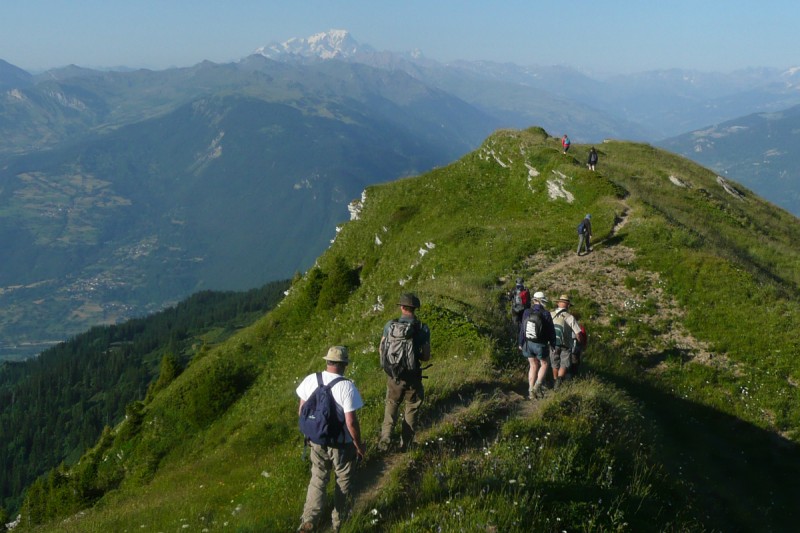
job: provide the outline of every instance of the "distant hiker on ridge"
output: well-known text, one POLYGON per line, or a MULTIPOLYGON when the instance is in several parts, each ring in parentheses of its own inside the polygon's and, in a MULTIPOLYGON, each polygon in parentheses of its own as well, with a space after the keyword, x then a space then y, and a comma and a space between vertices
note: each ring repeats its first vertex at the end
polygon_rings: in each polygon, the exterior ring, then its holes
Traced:
POLYGON ((529 290, 524 285, 522 278, 517 278, 515 288, 510 292, 509 297, 511 301, 511 310, 514 335, 515 339, 518 333, 524 311, 530 308, 531 304, 529 290))
POLYGON ((563 154, 566 154, 570 148, 571 142, 567 134, 564 134, 561 140, 561 142, 563 150, 563 154))
POLYGON ((590 150, 588 157, 587 165, 590 170, 595 171, 595 168, 598 161, 598 155, 596 150, 593 146, 590 150))
POLYGON ((335 404, 339 424, 333 432, 337 434, 334 444, 324 445, 306 439, 310 447, 311 477, 309 483, 299 531, 316 531, 317 522, 325 504, 328 481, 333 470, 336 482, 332 515, 332 529, 338 531, 343 520, 347 518, 351 503, 351 483, 357 461, 364 456, 365 450, 361 439, 359 422, 355 411, 363 407, 363 401, 358 390, 351 381, 342 377, 349 362, 348 351, 345 346, 333 346, 327 351, 325 371, 308 375, 297 388, 296 392, 300 399, 299 408, 302 429, 304 404, 318 400, 317 388, 328 387, 335 404))
POLYGON ((400 403, 405 402, 405 408, 401 431, 401 450, 406 451, 414 443, 416 415, 424 399, 424 392, 421 362, 430 361, 430 329, 416 318, 415 313, 421 304, 417 296, 411 293, 401 294, 399 302, 401 313, 399 319, 390 320, 384 327, 379 347, 381 365, 387 374, 387 390, 385 404, 385 411, 378 448, 382 451, 389 450, 392 432, 398 418, 400 403))
POLYGON ((555 382, 554 389, 558 388, 563 381, 568 378, 574 349, 578 346, 576 340, 581 334, 581 328, 574 316, 568 311, 571 303, 568 295, 562 294, 557 301, 557 309, 551 311, 555 333, 555 348, 551 355, 551 365, 555 382))
POLYGON ((528 380, 529 388, 529 399, 533 400, 541 394, 542 383, 547 375, 547 370, 549 366, 550 347, 555 347, 555 332, 551 315, 543 305, 548 301, 543 292, 537 291, 533 296, 533 306, 524 313, 518 339, 518 346, 522 353, 527 359, 529 364, 528 380))
POLYGON ((579 237, 579 241, 577 250, 577 254, 581 256, 581 249, 585 247, 586 253, 592 252, 591 241, 592 232, 591 223, 591 214, 586 214, 585 218, 578 224, 577 230, 579 237))

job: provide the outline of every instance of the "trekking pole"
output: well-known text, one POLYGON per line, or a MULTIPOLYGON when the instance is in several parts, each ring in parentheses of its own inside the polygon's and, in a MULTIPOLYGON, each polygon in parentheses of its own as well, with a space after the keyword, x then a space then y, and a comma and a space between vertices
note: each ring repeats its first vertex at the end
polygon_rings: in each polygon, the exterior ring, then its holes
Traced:
MULTIPOLYGON (((429 364, 420 368, 420 372, 422 372, 428 369, 433 366, 433 362, 429 364)), ((428 379, 428 376, 421 375, 422 379, 428 379)))

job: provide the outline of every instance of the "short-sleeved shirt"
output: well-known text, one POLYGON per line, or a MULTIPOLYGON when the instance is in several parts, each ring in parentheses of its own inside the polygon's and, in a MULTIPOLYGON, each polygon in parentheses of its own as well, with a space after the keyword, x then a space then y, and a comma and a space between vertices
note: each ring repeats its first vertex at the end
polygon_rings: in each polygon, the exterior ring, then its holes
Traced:
MULTIPOLYGON (((363 407, 363 400, 358 390, 352 381, 346 379, 340 381, 331 388, 331 392, 335 402, 336 402, 340 420, 344 423, 344 413, 353 412, 363 407)), ((296 389, 297 396, 305 403, 318 387, 316 372, 307 376, 296 389)), ((323 370, 322 375, 323 384, 327 385, 340 375, 323 370)), ((347 430, 345 432, 346 442, 352 442, 352 438, 347 430)))
POLYGON ((579 324, 572 314, 568 312, 565 308, 557 308, 550 312, 554 322, 559 316, 564 318, 565 325, 571 329, 572 333, 568 336, 566 331, 564 332, 563 345, 568 348, 572 348, 574 342, 581 330, 579 324))

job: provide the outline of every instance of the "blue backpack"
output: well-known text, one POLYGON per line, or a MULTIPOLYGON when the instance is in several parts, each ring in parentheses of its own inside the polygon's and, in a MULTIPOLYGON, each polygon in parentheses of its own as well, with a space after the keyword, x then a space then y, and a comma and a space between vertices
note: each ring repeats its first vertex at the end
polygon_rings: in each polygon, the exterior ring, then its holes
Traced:
POLYGON ((337 383, 346 379, 340 376, 331 381, 328 385, 324 385, 321 372, 316 372, 318 387, 303 405, 300 411, 299 420, 299 428, 308 440, 320 445, 327 446, 344 443, 344 422, 338 417, 337 406, 331 392, 331 388, 337 383))

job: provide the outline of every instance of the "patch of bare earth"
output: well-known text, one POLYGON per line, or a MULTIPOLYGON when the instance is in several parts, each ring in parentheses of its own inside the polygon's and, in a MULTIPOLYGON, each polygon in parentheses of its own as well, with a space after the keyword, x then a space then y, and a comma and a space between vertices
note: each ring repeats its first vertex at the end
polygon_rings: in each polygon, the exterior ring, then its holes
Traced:
MULTIPOLYGON (((735 366, 725 355, 712 353, 707 344, 693 337, 683 326, 685 313, 666 291, 658 273, 644 270, 635 266, 636 255, 633 249, 622 244, 616 237, 617 233, 630 219, 627 208, 615 225, 609 238, 593 243, 593 251, 580 256, 573 252, 554 258, 545 253, 537 253, 528 258, 525 265, 527 271, 534 272, 525 283, 534 290, 543 290, 553 304, 561 293, 580 296, 582 300, 596 302, 600 311, 592 319, 607 327, 615 316, 643 322, 658 332, 655 341, 642 348, 642 355, 647 359, 668 347, 679 352, 686 358, 695 362, 736 371, 735 366)), ((660 371, 666 365, 663 361, 649 370, 660 371)), ((624 328, 621 328, 619 342, 624 342, 624 328)), ((573 309, 580 315, 580 308, 573 309)))

